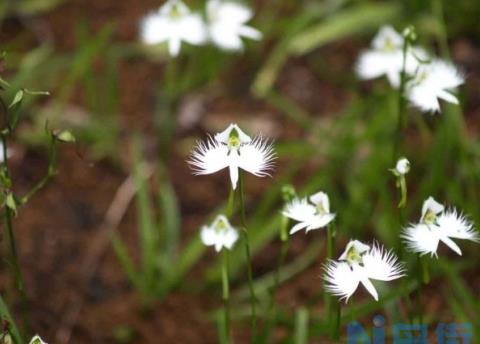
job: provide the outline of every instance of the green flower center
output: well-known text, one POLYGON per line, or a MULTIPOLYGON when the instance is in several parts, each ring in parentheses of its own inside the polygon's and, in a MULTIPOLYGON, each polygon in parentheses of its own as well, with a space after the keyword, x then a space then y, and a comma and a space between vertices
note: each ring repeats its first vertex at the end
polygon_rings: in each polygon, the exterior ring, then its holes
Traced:
POLYGON ((428 209, 424 216, 423 221, 424 224, 430 225, 435 223, 437 218, 437 216, 433 211, 429 210, 428 209))
POLYGON ((323 215, 327 213, 327 212, 322 202, 321 202, 317 204, 316 205, 316 211, 318 215, 323 215))
POLYGON ((234 149, 238 149, 241 147, 241 143, 239 135, 237 130, 236 129, 232 129, 229 135, 227 146, 228 146, 229 150, 234 149))
POLYGON ((349 264, 357 263, 358 264, 362 264, 363 262, 362 254, 360 254, 353 246, 347 251, 347 255, 346 259, 349 264))
POLYGON ((181 16, 181 12, 178 4, 176 4, 172 5, 172 6, 169 14, 170 18, 175 19, 179 19, 181 16))
POLYGON ((394 43, 392 39, 388 37, 385 40, 383 48, 383 51, 388 52, 394 52, 397 48, 394 43))
POLYGON ((224 220, 221 219, 217 221, 214 228, 217 233, 225 232, 228 228, 227 225, 224 220))

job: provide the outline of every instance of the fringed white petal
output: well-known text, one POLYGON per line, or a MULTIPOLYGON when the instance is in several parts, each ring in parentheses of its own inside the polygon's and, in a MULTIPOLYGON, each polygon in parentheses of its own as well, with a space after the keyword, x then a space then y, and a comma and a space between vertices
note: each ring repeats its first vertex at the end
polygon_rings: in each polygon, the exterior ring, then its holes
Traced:
POLYGON ((398 262, 398 258, 391 250, 389 251, 385 250, 384 247, 375 242, 374 243, 370 251, 363 256, 363 260, 364 270, 368 278, 384 281, 389 281, 400 278, 405 275, 405 269, 403 264, 398 262))
POLYGON ((340 298, 340 300, 344 299, 346 303, 348 300, 358 287, 359 281, 358 276, 353 272, 348 263, 344 262, 338 262, 330 260, 327 263, 324 268, 325 270, 325 274, 324 278, 325 282, 325 290, 330 293, 340 298))
POLYGON ((437 218, 437 223, 440 228, 441 232, 446 234, 448 237, 452 238, 470 240, 476 242, 480 242, 480 236, 478 232, 474 228, 472 223, 462 214, 458 213, 456 209, 453 208, 448 210, 437 218))
POLYGON ((194 174, 199 175, 212 174, 228 166, 230 162, 230 159, 228 155, 228 147, 217 142, 213 138, 209 138, 206 142, 199 142, 192 153, 191 158, 187 161, 193 168, 194 174))
POLYGON ((421 255, 429 254, 432 256, 437 256, 437 251, 438 245, 440 238, 439 234, 438 229, 435 225, 416 224, 408 227, 404 230, 401 236, 403 238, 408 250, 417 253, 421 255))
POLYGON ((239 149, 238 166, 244 170, 260 177, 270 176, 269 172, 273 169, 275 159, 276 159, 275 153, 271 144, 267 141, 260 138, 262 137, 257 137, 250 142, 250 143, 243 146, 239 149))

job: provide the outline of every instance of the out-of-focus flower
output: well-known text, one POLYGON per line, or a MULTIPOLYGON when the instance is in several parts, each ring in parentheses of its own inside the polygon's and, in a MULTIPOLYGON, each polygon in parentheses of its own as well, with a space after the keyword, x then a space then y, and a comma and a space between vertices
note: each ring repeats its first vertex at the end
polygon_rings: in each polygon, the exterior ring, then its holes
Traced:
POLYGON ((231 249, 237 240, 238 236, 237 230, 231 226, 227 218, 223 215, 218 215, 210 226, 203 226, 201 230, 201 239, 203 243, 207 246, 213 246, 218 253, 222 248, 231 249))
POLYGON ((189 8, 180 0, 168 0, 158 11, 151 13, 144 18, 141 23, 141 37, 144 42, 148 44, 156 44, 168 41, 169 52, 171 56, 177 56, 180 51, 182 41, 195 45, 199 45, 205 43, 207 37, 205 25, 200 14, 191 12, 189 8))
POLYGON ((228 50, 239 50, 243 48, 242 37, 257 40, 262 39, 262 33, 256 29, 245 24, 253 17, 252 11, 245 5, 231 1, 213 0, 208 0, 207 7, 208 27, 210 38, 214 44, 223 49, 228 50))
POLYGON ((239 174, 239 168, 260 177, 268 176, 275 159, 275 155, 272 145, 268 142, 259 137, 253 139, 242 131, 236 124, 231 124, 228 128, 212 137, 205 142, 198 143, 191 156, 188 162, 193 168, 194 174, 199 175, 211 174, 228 167, 229 169, 232 188, 236 190, 239 174))
POLYGON ((376 243, 371 247, 356 240, 353 240, 348 243, 344 252, 337 261, 333 260, 328 261, 325 267, 325 289, 330 293, 347 301, 356 290, 360 282, 377 302, 378 300, 378 294, 374 286, 370 280, 390 281, 401 277, 405 275, 405 270, 402 263, 398 263, 398 259, 392 251, 386 251, 383 247, 376 243))
POLYGON ((401 158, 397 161, 394 171, 395 174, 399 176, 403 176, 407 174, 410 170, 410 163, 405 157, 401 158))
POLYGON ((472 223, 463 215, 454 208, 445 210, 445 207, 431 197, 424 202, 422 210, 422 216, 420 222, 416 224, 412 224, 403 231, 402 236, 408 249, 421 255, 429 254, 438 258, 438 253, 437 253, 439 242, 442 242, 459 255, 462 255, 461 248, 451 239, 461 239, 468 240, 480 243, 480 235, 474 228, 472 223))
POLYGON ((457 68, 453 64, 440 60, 435 60, 430 63, 420 64, 413 79, 408 82, 406 86, 407 92, 407 96, 411 103, 422 111, 429 112, 436 112, 440 111, 440 104, 438 99, 442 99, 450 103, 458 104, 458 98, 451 92, 464 83, 464 78, 457 68))
POLYGON ((330 212, 329 196, 323 192, 319 192, 307 198, 300 199, 296 198, 287 204, 286 208, 283 212, 283 215, 300 223, 293 226, 289 233, 292 234, 302 229, 306 229, 306 232, 314 229, 318 229, 327 226, 335 218, 335 214, 330 212))
POLYGON ((43 341, 39 335, 35 335, 31 340, 29 343, 30 344, 47 344, 47 343, 43 341))
MULTIPOLYGON (((361 54, 356 66, 356 70, 359 77, 363 79, 373 79, 385 75, 388 79, 392 87, 398 88, 400 85, 401 74, 403 66, 403 53, 404 37, 396 31, 390 26, 383 26, 379 31, 373 40, 371 48, 361 54)), ((405 72, 410 75, 414 74, 419 65, 419 61, 428 58, 427 54, 420 47, 409 47, 406 53, 405 68, 405 72)))

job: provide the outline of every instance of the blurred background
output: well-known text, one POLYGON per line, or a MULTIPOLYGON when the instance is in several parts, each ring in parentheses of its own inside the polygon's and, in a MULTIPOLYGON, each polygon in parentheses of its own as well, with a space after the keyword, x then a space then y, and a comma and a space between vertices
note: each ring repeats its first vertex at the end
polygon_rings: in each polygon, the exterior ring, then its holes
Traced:
MULTIPOLYGON (((406 221, 418 221, 422 201, 429 196, 463 209, 479 226, 480 172, 480 25, 480 2, 468 0, 447 1, 273 0, 246 1, 256 13, 250 24, 264 33, 262 42, 249 41, 242 52, 223 52, 212 46, 184 46, 178 59, 169 58, 165 45, 145 46, 138 40, 140 19, 163 4, 161 0, 0 0, 0 48, 7 53, 0 73, 13 87, 1 95, 10 100, 18 88, 50 91, 50 97, 27 98, 22 107, 22 120, 10 149, 16 192, 25 192, 47 169, 47 142, 44 130, 46 119, 51 127, 69 129, 76 135, 77 144, 60 147, 56 177, 19 212, 15 225, 30 307, 31 328, 49 343, 216 343, 217 335, 216 314, 221 306, 217 256, 199 242, 198 230, 224 206, 230 185, 226 172, 195 178, 185 162, 196 141, 235 122, 252 135, 259 133, 274 140, 279 160, 272 178, 246 177, 247 217, 254 254, 254 276, 260 304, 265 304, 280 249, 278 237, 282 186, 291 182, 302 196, 322 189, 329 193, 333 211, 337 213, 337 257, 351 236, 366 241, 376 238, 389 247, 398 247, 399 228, 395 182, 388 169, 392 167, 392 144, 396 126, 396 94, 385 80, 359 81, 353 71, 358 54, 367 47, 380 26, 388 23, 400 31, 409 24, 416 28, 419 44, 440 56, 451 59, 465 72, 466 84, 459 90, 461 106, 442 105, 442 114, 423 114, 409 107, 409 124, 402 150, 412 163, 406 221)), ((325 235, 317 231, 291 237, 283 282, 277 296, 281 305, 273 342, 293 342, 296 309, 309 308, 309 343, 327 343, 323 310, 321 267, 324 257, 325 235)), ((426 323, 470 321, 477 332, 480 327, 480 254, 475 244, 463 243, 463 258, 445 250, 432 265, 432 282, 424 299, 426 323)), ((388 324, 405 319, 408 310, 403 299, 414 294, 419 285, 409 282, 380 290, 386 296, 377 303, 360 291, 344 309, 343 321, 357 320, 370 327, 373 314, 385 314, 388 324)), ((234 336, 239 343, 248 342, 248 296, 243 251, 239 246, 232 254, 234 336)), ((5 262, 0 270, 0 286, 13 314, 20 314, 18 301, 9 289, 10 272, 5 262)), ((203 1, 188 0, 189 7, 202 9, 203 1)))

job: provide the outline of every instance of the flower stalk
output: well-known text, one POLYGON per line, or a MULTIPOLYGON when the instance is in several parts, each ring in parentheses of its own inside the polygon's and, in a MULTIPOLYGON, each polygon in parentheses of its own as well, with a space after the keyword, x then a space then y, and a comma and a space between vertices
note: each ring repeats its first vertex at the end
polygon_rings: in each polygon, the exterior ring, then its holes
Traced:
POLYGON ((252 260, 249 239, 248 231, 246 225, 245 207, 244 190, 244 180, 243 173, 239 173, 239 189, 238 189, 240 205, 241 223, 242 227, 241 232, 243 236, 245 246, 245 250, 247 261, 247 270, 249 290, 250 295, 251 311, 251 323, 252 339, 256 338, 257 317, 256 312, 256 297, 253 282, 252 260))
POLYGON ((229 281, 229 250, 223 250, 222 263, 222 289, 223 293, 224 315, 224 324, 225 328, 224 331, 226 339, 226 343, 231 343, 231 337, 230 314, 229 281))

